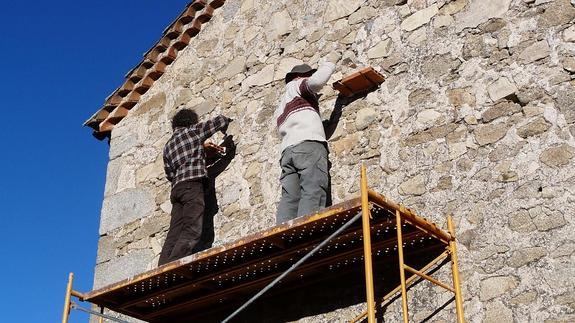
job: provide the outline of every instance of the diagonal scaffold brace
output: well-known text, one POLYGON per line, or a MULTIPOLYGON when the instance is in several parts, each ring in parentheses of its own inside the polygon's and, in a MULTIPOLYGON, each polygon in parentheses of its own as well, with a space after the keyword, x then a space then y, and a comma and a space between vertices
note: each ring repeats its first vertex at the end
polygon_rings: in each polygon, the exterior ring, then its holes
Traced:
MULTIPOLYGON (((279 282, 294 270, 317 252, 328 243, 344 231, 360 218, 362 218, 364 249, 364 260, 366 272, 366 288, 368 304, 374 304, 373 271, 372 272, 371 250, 370 227, 369 221, 370 217, 368 196, 366 172, 365 166, 362 163, 361 170, 361 186, 362 212, 357 214, 348 221, 342 226, 314 248, 308 253, 265 287, 222 321, 222 323, 227 323, 279 282)), ((375 322, 375 315, 373 310, 371 316, 370 323, 375 322)), ((371 306, 372 310, 375 307, 371 306)))
POLYGON ((344 231, 356 221, 361 217, 361 214, 357 214, 353 217, 341 227, 322 242, 319 244, 303 257, 265 287, 259 292, 247 301, 239 308, 222 321, 222 323, 227 323, 261 296, 270 289, 278 283, 290 273, 312 256, 323 247, 332 240, 344 231))

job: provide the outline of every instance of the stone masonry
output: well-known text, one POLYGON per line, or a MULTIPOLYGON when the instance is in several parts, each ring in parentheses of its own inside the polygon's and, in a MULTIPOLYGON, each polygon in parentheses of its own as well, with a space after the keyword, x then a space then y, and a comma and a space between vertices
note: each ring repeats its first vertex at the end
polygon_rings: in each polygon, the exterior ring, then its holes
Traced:
MULTIPOLYGON (((156 267, 169 221, 169 185, 164 175, 161 151, 171 132, 169 119, 179 107, 194 108, 204 119, 222 113, 235 119, 229 130, 237 144, 237 156, 215 182, 220 212, 214 217, 216 246, 274 225, 276 205, 279 199, 279 141, 272 116, 282 90, 284 73, 303 61, 315 66, 319 59, 336 50, 343 53, 331 82, 365 66, 372 66, 387 77, 381 88, 345 107, 338 128, 330 140, 334 203, 358 194, 360 161, 367 163, 370 186, 445 228, 445 214, 453 213, 459 237, 459 250, 466 320, 470 322, 575 322, 575 101, 575 0, 280 0, 276 1, 228 0, 133 109, 112 131, 94 285, 94 289, 156 267)), ((409 306, 413 322, 422 321, 451 298, 451 294, 423 282, 411 290, 409 306)), ((352 307, 302 319, 298 322, 345 322, 365 309, 364 303, 352 307)), ((338 93, 326 87, 321 100, 322 117, 328 118, 338 93)), ((428 320, 432 322, 454 322, 454 302, 428 320)), ((389 322, 400 321, 400 301, 395 301, 383 316, 389 322)), ((447 265, 437 273, 442 280, 449 281, 447 265)))

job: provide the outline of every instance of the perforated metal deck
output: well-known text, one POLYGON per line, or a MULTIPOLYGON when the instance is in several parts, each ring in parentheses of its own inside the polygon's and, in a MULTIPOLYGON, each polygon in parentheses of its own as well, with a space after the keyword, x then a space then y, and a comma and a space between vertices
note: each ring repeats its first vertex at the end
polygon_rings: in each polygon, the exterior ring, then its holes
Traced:
MULTIPOLYGON (((243 238, 235 242, 207 250, 165 265, 123 281, 85 294, 84 300, 139 319, 152 322, 215 321, 228 314, 240 303, 244 301, 284 271, 351 218, 361 211, 361 198, 355 198, 326 209, 319 213, 299 218, 295 220, 243 238)), ((397 261, 396 211, 400 212, 403 222, 402 232, 405 257, 412 267, 419 269, 446 250, 451 236, 409 210, 391 202, 375 192, 369 191, 369 200, 372 217, 371 226, 372 253, 376 270, 375 283, 388 291, 399 284, 397 261)), ((350 227, 282 281, 266 298, 272 299, 287 291, 322 281, 337 283, 343 281, 352 282, 358 271, 363 272, 363 243, 361 220, 350 227)))

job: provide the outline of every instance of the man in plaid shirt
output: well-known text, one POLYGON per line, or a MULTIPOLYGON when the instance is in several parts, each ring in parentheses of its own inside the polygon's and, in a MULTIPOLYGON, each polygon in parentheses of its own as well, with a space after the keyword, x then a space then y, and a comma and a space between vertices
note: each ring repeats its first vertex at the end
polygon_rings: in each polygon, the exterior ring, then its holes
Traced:
POLYGON ((218 131, 225 131, 231 119, 221 115, 203 123, 198 123, 198 115, 191 110, 182 109, 172 119, 173 134, 166 144, 163 153, 164 168, 167 178, 172 184, 170 199, 172 204, 170 227, 157 264, 161 265, 182 258, 195 252, 194 248, 198 244, 202 231, 202 227, 205 204, 204 203, 203 180, 207 175, 203 142, 218 131))

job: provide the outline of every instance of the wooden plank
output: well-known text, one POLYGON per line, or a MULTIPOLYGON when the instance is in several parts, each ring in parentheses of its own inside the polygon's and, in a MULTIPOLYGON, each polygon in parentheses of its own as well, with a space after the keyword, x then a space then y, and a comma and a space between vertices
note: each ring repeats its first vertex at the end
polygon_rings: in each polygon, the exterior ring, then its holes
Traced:
POLYGON ((360 202, 359 198, 354 198, 328 208, 319 213, 304 216, 257 233, 252 234, 231 243, 209 249, 164 265, 157 268, 101 288, 90 292, 86 294, 86 300, 90 300, 107 293, 120 289, 163 273, 171 272, 183 266, 188 266, 193 263, 227 251, 243 247, 248 243, 254 241, 261 241, 266 239, 270 236, 287 232, 293 228, 334 216, 358 208, 360 202))
MULTIPOLYGON (((195 304, 209 301, 224 298, 228 295, 232 295, 244 289, 248 288, 252 285, 264 285, 282 273, 280 272, 259 278, 255 281, 247 282, 211 295, 207 295, 203 298, 190 300, 162 310, 155 310, 153 313, 143 316, 147 319, 152 319, 159 316, 165 315, 166 313, 175 312, 181 309, 188 308, 195 304)), ((305 273, 316 268, 334 263, 343 259, 354 257, 361 257, 363 250, 360 243, 359 247, 343 253, 338 254, 331 258, 314 262, 309 262, 305 264, 300 268, 295 270, 290 277, 295 280, 301 273, 305 273)), ((383 248, 392 246, 396 243, 396 239, 388 239, 390 240, 379 241, 374 244, 374 248, 383 248)), ((413 239, 418 238, 420 233, 415 232, 406 237, 406 241, 410 241, 413 239)))
MULTIPOLYGON (((239 275, 246 272, 247 268, 256 267, 258 263, 265 262, 275 264, 279 264, 285 262, 285 259, 296 256, 302 249, 310 249, 321 242, 326 237, 324 236, 286 250, 281 250, 270 255, 269 257, 256 259, 245 263, 238 264, 228 268, 223 269, 210 275, 201 277, 192 283, 195 284, 201 284, 211 280, 214 278, 222 275, 233 276, 239 275)), ((131 300, 121 306, 127 308, 136 304, 143 302, 148 298, 164 294, 187 292, 191 292, 194 288, 184 284, 168 288, 170 289, 161 290, 133 300, 131 300)), ((358 233, 360 228, 356 227, 346 231, 336 240, 334 240, 333 244, 344 244, 358 237, 358 233)), ((121 297, 125 300, 125 295, 121 297)))

